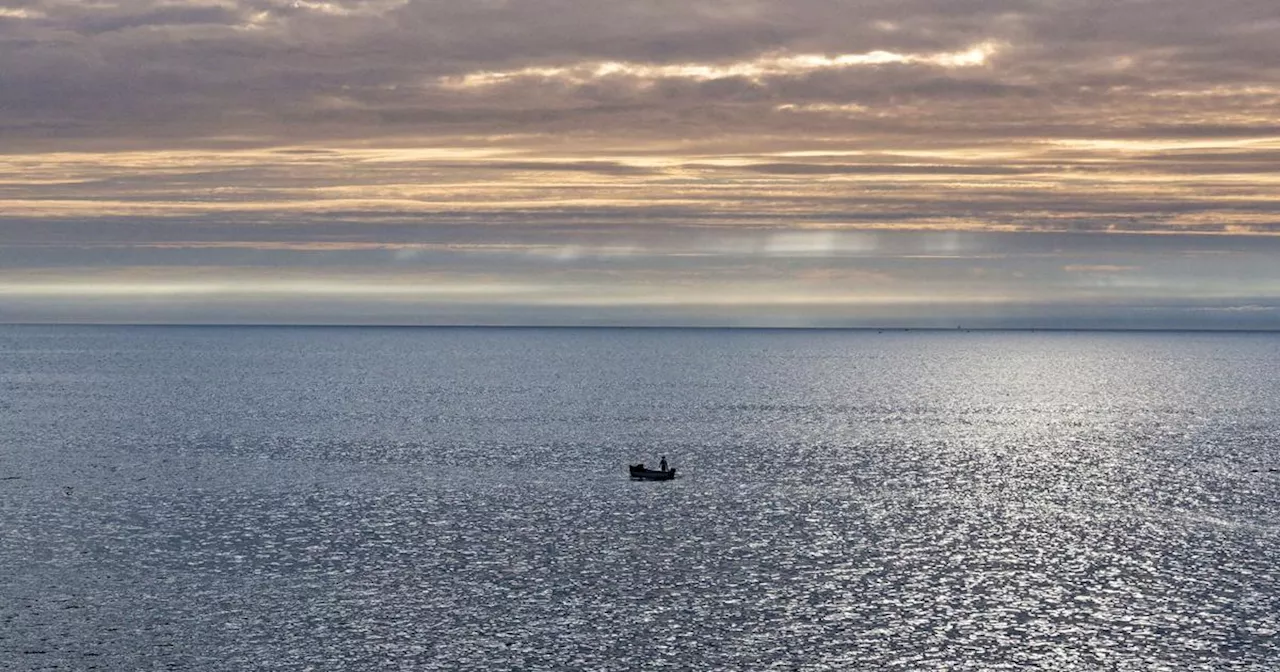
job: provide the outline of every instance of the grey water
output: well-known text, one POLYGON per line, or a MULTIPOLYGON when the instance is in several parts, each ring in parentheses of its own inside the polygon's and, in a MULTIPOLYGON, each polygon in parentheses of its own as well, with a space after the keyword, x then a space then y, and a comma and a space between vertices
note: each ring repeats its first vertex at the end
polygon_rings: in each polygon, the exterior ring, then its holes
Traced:
POLYGON ((0 669, 13 670, 714 670, 1280 670, 1280 334, 1024 332, 0 326, 0 669), (631 482, 625 465, 665 456, 680 470, 673 482, 631 482))

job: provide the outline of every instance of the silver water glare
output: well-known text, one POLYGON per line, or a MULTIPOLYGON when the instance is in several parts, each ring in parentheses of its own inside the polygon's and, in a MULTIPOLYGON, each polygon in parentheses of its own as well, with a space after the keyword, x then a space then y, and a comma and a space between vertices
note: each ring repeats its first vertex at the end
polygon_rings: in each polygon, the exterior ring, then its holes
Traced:
POLYGON ((787 670, 1271 670, 1280 664, 1280 338, 1272 334, 580 330, 2 327, 0 331, 0 668, 19 670, 68 669, 787 670), (668 483, 630 482, 624 465, 668 455, 683 477, 668 483))

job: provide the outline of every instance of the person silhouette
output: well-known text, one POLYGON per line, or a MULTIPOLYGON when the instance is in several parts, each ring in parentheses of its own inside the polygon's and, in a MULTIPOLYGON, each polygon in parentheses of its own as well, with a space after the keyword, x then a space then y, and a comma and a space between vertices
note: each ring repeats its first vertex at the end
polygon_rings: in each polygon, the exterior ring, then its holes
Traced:
POLYGON ((668 471, 668 465, 666 457, 662 456, 660 463, 660 471, 668 471))

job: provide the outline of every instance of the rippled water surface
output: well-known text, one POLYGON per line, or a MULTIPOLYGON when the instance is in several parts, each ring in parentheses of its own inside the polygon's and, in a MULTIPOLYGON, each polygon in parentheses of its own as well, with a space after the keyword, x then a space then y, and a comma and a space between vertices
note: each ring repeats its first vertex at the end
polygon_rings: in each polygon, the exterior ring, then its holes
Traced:
POLYGON ((142 670, 348 669, 1115 670, 1280 670, 1280 334, 997 333, 645 330, 0 327, 0 669, 142 670), (668 483, 630 482, 624 465, 663 456, 678 466, 681 477, 668 483))

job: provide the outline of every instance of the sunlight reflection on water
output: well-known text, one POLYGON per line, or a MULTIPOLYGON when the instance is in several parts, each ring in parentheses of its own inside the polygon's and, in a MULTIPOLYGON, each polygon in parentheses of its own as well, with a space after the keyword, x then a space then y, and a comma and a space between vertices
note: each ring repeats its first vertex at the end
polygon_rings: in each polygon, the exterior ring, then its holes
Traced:
POLYGON ((10 386, 0 418, 9 449, 0 464, 1 565, 17 569, 0 578, 0 660, 13 669, 635 669, 1273 669, 1280 663, 1280 490, 1278 337, 1265 335, 949 334, 574 331, 74 329, 3 328, 0 335, 23 354, 0 363, 0 385, 10 386), (684 476, 671 483, 630 483, 623 466, 669 453, 684 476))

